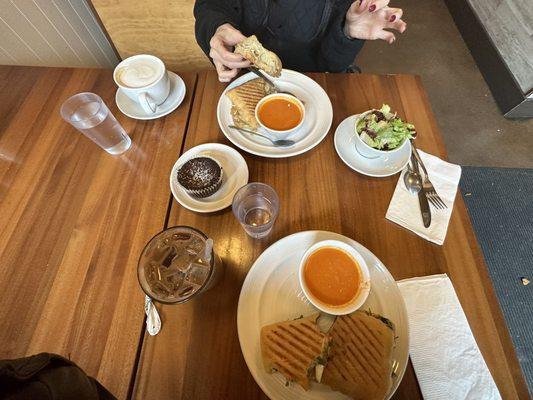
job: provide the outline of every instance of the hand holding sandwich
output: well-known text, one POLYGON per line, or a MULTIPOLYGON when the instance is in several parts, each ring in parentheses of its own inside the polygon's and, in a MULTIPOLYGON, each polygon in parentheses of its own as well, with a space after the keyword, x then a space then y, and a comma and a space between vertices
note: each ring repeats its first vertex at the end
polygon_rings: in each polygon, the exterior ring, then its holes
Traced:
POLYGON ((228 82, 235 77, 240 69, 249 67, 252 64, 241 55, 233 53, 232 47, 241 42, 246 38, 242 33, 231 25, 227 23, 218 27, 215 33, 210 40, 210 50, 209 55, 212 59, 217 71, 220 82, 228 82))
POLYGON ((344 28, 345 35, 353 39, 373 40, 380 39, 387 41, 390 45, 394 42, 396 38, 394 34, 386 29, 392 29, 402 33, 405 31, 407 25, 401 18, 403 13, 402 9, 388 7, 389 0, 357 0, 351 5, 346 14, 346 20, 344 28))

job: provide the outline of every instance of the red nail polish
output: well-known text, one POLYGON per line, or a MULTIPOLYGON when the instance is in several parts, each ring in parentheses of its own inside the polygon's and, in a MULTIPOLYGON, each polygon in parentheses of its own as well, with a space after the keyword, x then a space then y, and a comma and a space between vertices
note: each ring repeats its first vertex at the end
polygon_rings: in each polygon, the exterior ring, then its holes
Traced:
POLYGON ((396 15, 392 15, 389 20, 390 22, 394 22, 396 19, 396 15))
POLYGON ((374 4, 369 7, 369 12, 374 12, 376 8, 376 7, 374 4))

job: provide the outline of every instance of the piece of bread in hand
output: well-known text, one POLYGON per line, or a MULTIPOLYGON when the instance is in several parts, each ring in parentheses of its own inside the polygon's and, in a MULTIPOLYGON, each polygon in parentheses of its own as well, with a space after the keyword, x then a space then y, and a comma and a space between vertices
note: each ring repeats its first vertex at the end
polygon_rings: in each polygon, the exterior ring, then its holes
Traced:
POLYGON ((264 97, 269 94, 274 93, 274 88, 273 88, 261 78, 256 78, 246 82, 228 91, 226 94, 230 99, 232 103, 231 114, 233 118, 234 125, 244 128, 255 129, 259 127, 258 121, 255 117, 255 109, 258 102, 264 97))
POLYGON ((392 382, 391 377, 392 367, 391 356, 394 343, 394 330, 391 322, 384 318, 366 311, 358 311, 351 314, 338 317, 329 332, 331 336, 331 342, 328 361, 322 375, 321 382, 329 386, 334 390, 339 391, 355 400, 383 400, 389 392, 392 382))
POLYGON ((307 317, 264 326, 261 331, 260 338, 262 358, 266 371, 270 373, 279 372, 290 382, 295 382, 301 385, 305 390, 309 390, 309 382, 315 373, 314 369, 317 364, 324 364, 329 346, 329 335, 320 331, 316 323, 319 313, 307 317))
POLYGON ((281 61, 275 53, 264 48, 255 35, 252 35, 236 45, 234 52, 241 55, 248 60, 255 66, 273 77, 278 77, 281 75, 282 65, 281 61))

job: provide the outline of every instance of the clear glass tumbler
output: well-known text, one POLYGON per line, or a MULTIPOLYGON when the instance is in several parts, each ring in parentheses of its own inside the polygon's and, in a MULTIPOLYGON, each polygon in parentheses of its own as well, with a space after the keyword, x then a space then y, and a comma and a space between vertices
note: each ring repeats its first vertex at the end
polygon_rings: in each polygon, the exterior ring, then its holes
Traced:
POLYGON ((115 155, 123 153, 131 147, 131 139, 100 97, 94 93, 84 92, 75 95, 66 100, 63 104, 60 111, 62 118, 73 126, 95 143, 109 153, 115 155))
POLYGON ((260 183, 251 183, 244 186, 238 190, 234 197, 232 205, 233 212, 243 227, 247 234, 254 238, 261 238, 267 236, 270 232, 277 217, 279 212, 279 197, 273 188, 268 185, 260 183))
POLYGON ((208 246, 208 237, 197 229, 187 226, 175 226, 158 233, 149 241, 143 250, 139 259, 137 272, 140 285, 146 295, 159 302, 169 304, 177 304, 186 302, 214 286, 221 277, 223 264, 219 256, 213 251, 212 244, 208 246))

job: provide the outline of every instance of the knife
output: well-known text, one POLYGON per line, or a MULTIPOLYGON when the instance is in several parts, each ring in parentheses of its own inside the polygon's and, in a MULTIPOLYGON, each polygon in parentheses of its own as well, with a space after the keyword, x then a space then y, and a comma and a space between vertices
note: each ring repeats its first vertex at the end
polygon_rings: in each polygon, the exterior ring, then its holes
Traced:
MULTIPOLYGON (((427 197, 425 192, 422 187, 418 194, 419 202, 422 219, 424 227, 428 228, 431 223, 431 214, 429 205, 427 197)), ((420 172, 419 165, 416 158, 411 154, 411 158, 413 165, 414 171, 420 176, 422 176, 420 172)))

